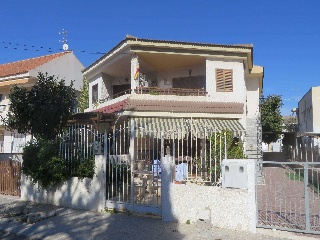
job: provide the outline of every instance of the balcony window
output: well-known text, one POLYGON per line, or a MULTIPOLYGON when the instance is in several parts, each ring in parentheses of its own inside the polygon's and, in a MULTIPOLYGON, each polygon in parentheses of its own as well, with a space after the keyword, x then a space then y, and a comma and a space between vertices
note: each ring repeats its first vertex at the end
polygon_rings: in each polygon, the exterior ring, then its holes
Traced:
POLYGON ((199 75, 201 76, 194 76, 177 78, 173 78, 172 81, 172 87, 174 88, 193 89, 206 89, 206 79, 204 75, 199 75))

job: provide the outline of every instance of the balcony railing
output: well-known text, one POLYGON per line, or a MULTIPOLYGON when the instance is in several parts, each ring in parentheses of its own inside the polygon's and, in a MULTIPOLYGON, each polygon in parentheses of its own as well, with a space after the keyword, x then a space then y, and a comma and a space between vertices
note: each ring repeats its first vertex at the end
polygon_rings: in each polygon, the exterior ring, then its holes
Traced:
POLYGON ((174 88, 167 88, 149 87, 139 87, 135 89, 135 93, 140 94, 162 95, 168 95, 187 96, 206 96, 207 94, 206 90, 204 89, 194 89, 174 88))
MULTIPOLYGON (((166 95, 187 96, 206 96, 208 92, 203 89, 194 89, 174 88, 168 88, 148 87, 138 87, 133 91, 137 94, 141 94, 160 95, 166 95)), ((113 95, 113 97, 108 97, 99 101, 100 104, 127 94, 131 94, 131 88, 113 95)))

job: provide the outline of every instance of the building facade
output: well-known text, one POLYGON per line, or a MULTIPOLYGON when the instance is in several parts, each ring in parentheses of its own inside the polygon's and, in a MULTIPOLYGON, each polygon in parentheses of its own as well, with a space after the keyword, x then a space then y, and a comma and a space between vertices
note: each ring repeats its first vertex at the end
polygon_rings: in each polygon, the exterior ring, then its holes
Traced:
POLYGON ((8 112, 10 103, 9 96, 10 90, 14 85, 23 86, 30 89, 37 81, 37 76, 39 72, 46 73, 49 75, 53 75, 61 79, 65 79, 67 85, 73 81, 73 86, 79 92, 82 85, 82 75, 81 71, 85 68, 72 52, 73 51, 66 51, 60 53, 52 54, 4 64, 0 64, 0 113, 1 117, 0 124, 0 142, 1 146, 0 151, 3 154, 12 154, 21 153, 26 142, 30 140, 30 135, 18 134, 20 133, 7 131, 3 125, 3 117, 6 117, 8 112))

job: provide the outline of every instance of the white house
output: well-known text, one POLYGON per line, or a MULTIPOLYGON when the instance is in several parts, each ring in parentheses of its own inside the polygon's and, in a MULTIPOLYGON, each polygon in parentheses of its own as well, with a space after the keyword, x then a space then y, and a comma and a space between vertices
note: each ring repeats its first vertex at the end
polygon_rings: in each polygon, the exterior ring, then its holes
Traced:
POLYGON ((234 129, 239 128, 247 130, 246 151, 257 150, 257 122, 259 118, 259 97, 262 91, 264 71, 262 67, 253 65, 253 46, 249 44, 228 45, 143 39, 127 35, 125 39, 119 43, 106 54, 84 70, 83 75, 89 82, 89 108, 85 111, 96 111, 106 113, 113 113, 131 118, 151 117, 160 119, 165 126, 168 119, 189 118, 207 120, 206 124, 226 126, 228 119, 234 129))
MULTIPOLYGON (((35 84, 37 80, 37 76, 39 72, 46 73, 66 80, 66 84, 70 84, 73 80, 74 88, 79 91, 82 84, 82 71, 84 67, 71 50, 63 52, 38 57, 0 65, 0 116, 5 117, 9 108, 10 101, 8 95, 12 86, 16 84, 20 86, 30 87, 35 84)), ((22 152, 22 148, 26 142, 30 139, 30 135, 24 135, 8 131, 4 128, 3 123, 1 118, 0 123, 0 145, 1 143, 0 151, 2 154, 13 154, 22 152)))
POLYGON ((171 164, 175 164, 175 173, 173 178, 177 183, 186 181, 216 184, 220 178, 220 168, 222 160, 227 155, 226 137, 218 134, 226 129, 234 132, 232 146, 237 146, 239 142, 244 145, 245 154, 250 158, 256 159, 260 157, 261 141, 260 131, 259 98, 263 86, 264 68, 253 64, 253 46, 249 44, 228 45, 144 39, 128 35, 107 53, 84 70, 83 75, 89 82, 89 107, 86 112, 103 114, 111 120, 99 129, 110 133, 105 143, 106 168, 107 180, 106 207, 111 208, 121 207, 159 214, 160 206, 165 204, 160 192, 169 190, 162 187, 165 181, 172 181, 166 168, 171 164), (221 153, 211 154, 219 148, 221 153))

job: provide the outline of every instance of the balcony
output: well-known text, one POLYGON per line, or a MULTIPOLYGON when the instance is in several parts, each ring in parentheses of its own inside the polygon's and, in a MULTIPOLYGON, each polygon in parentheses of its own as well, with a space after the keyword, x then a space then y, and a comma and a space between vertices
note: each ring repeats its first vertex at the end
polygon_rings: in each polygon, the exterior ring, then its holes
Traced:
MULTIPOLYGON (((138 87, 133 91, 137 94, 141 94, 160 95, 167 95, 186 96, 206 96, 208 92, 204 89, 194 89, 174 88, 167 88, 149 87, 138 87)), ((131 92, 131 88, 113 95, 113 99, 117 98, 124 95, 132 93, 131 92)), ((108 98, 103 101, 104 102, 105 102, 112 99, 111 98, 108 98)))

